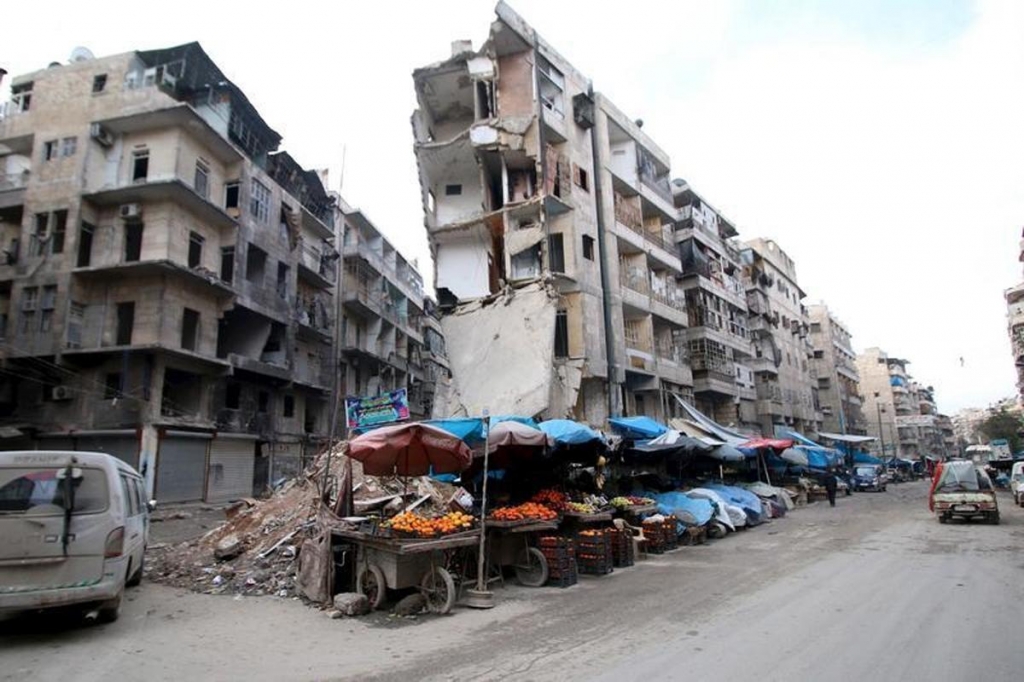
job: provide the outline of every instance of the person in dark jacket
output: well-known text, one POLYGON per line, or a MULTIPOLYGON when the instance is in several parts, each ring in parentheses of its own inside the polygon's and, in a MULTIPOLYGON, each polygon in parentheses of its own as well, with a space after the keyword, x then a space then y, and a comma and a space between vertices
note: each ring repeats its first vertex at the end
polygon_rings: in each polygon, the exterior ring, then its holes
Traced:
POLYGON ((827 470, 822 481, 826 491, 827 497, 831 507, 835 507, 837 490, 837 482, 835 474, 832 470, 827 470))

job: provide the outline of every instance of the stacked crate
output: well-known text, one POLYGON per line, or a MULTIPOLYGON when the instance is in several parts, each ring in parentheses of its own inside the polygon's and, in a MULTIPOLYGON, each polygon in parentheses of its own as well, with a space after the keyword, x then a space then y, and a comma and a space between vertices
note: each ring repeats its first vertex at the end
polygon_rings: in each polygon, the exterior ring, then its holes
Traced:
POLYGON ((581 574, 596 575, 604 575, 612 572, 613 567, 611 535, 603 530, 586 530, 577 534, 576 545, 577 549, 576 556, 578 568, 581 574))
POLYGON ((635 556, 634 545, 631 532, 627 530, 621 530, 614 528, 608 530, 612 545, 612 552, 613 566, 617 568, 633 566, 635 562, 635 556))
POLYGON ((578 579, 578 570, 576 560, 575 546, 572 540, 559 536, 545 536, 538 539, 538 546, 548 565, 548 585, 560 587, 568 587, 577 583, 578 579))
POLYGON ((641 526, 643 530, 644 535, 647 540, 647 552, 655 554, 661 554, 665 552, 664 521, 656 521, 647 519, 643 521, 641 526))
POLYGON ((679 541, 677 529, 678 519, 671 515, 666 517, 663 523, 663 538, 666 551, 678 549, 679 541))

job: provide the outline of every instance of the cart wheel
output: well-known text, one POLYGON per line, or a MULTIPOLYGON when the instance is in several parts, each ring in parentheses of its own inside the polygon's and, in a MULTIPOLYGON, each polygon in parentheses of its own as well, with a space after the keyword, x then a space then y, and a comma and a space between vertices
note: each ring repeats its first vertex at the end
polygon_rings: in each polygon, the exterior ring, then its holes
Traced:
POLYGON ((527 547, 520 555, 518 563, 515 567, 517 580, 522 585, 529 587, 540 587, 546 583, 549 575, 549 571, 546 558, 539 549, 532 547, 527 547))
POLYGON ((357 578, 357 592, 364 594, 367 598, 369 602, 371 610, 375 610, 379 608, 384 600, 386 589, 386 582, 382 570, 375 564, 368 564, 359 574, 357 578))
POLYGON ((456 590, 454 582, 449 572, 444 567, 434 567, 425 574, 421 582, 421 591, 427 602, 428 609, 433 613, 446 614, 450 611, 456 600, 456 590))

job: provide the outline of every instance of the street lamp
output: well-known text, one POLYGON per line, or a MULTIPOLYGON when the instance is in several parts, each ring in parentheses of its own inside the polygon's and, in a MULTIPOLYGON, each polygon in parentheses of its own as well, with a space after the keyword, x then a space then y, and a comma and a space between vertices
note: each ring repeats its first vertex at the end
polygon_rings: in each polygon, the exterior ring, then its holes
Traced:
POLYGON ((876 406, 878 421, 879 438, 881 451, 881 457, 884 461, 885 453, 885 446, 882 422, 882 413, 884 410, 883 406, 879 400, 880 396, 880 392, 874 392, 874 397, 876 402, 876 406))

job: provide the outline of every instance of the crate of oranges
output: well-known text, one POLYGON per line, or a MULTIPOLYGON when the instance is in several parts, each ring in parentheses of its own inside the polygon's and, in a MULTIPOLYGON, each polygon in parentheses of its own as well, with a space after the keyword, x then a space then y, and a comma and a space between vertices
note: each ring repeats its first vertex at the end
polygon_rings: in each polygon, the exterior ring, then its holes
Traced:
POLYGON ((521 505, 497 508, 491 513, 488 522, 497 522, 503 525, 515 525, 543 521, 552 521, 558 518, 558 514, 547 506, 531 502, 527 502, 521 505))
POLYGON ((475 518, 465 513, 456 511, 438 517, 425 517, 410 511, 400 513, 386 522, 384 525, 400 537, 417 538, 435 538, 471 530, 477 522, 475 518))

